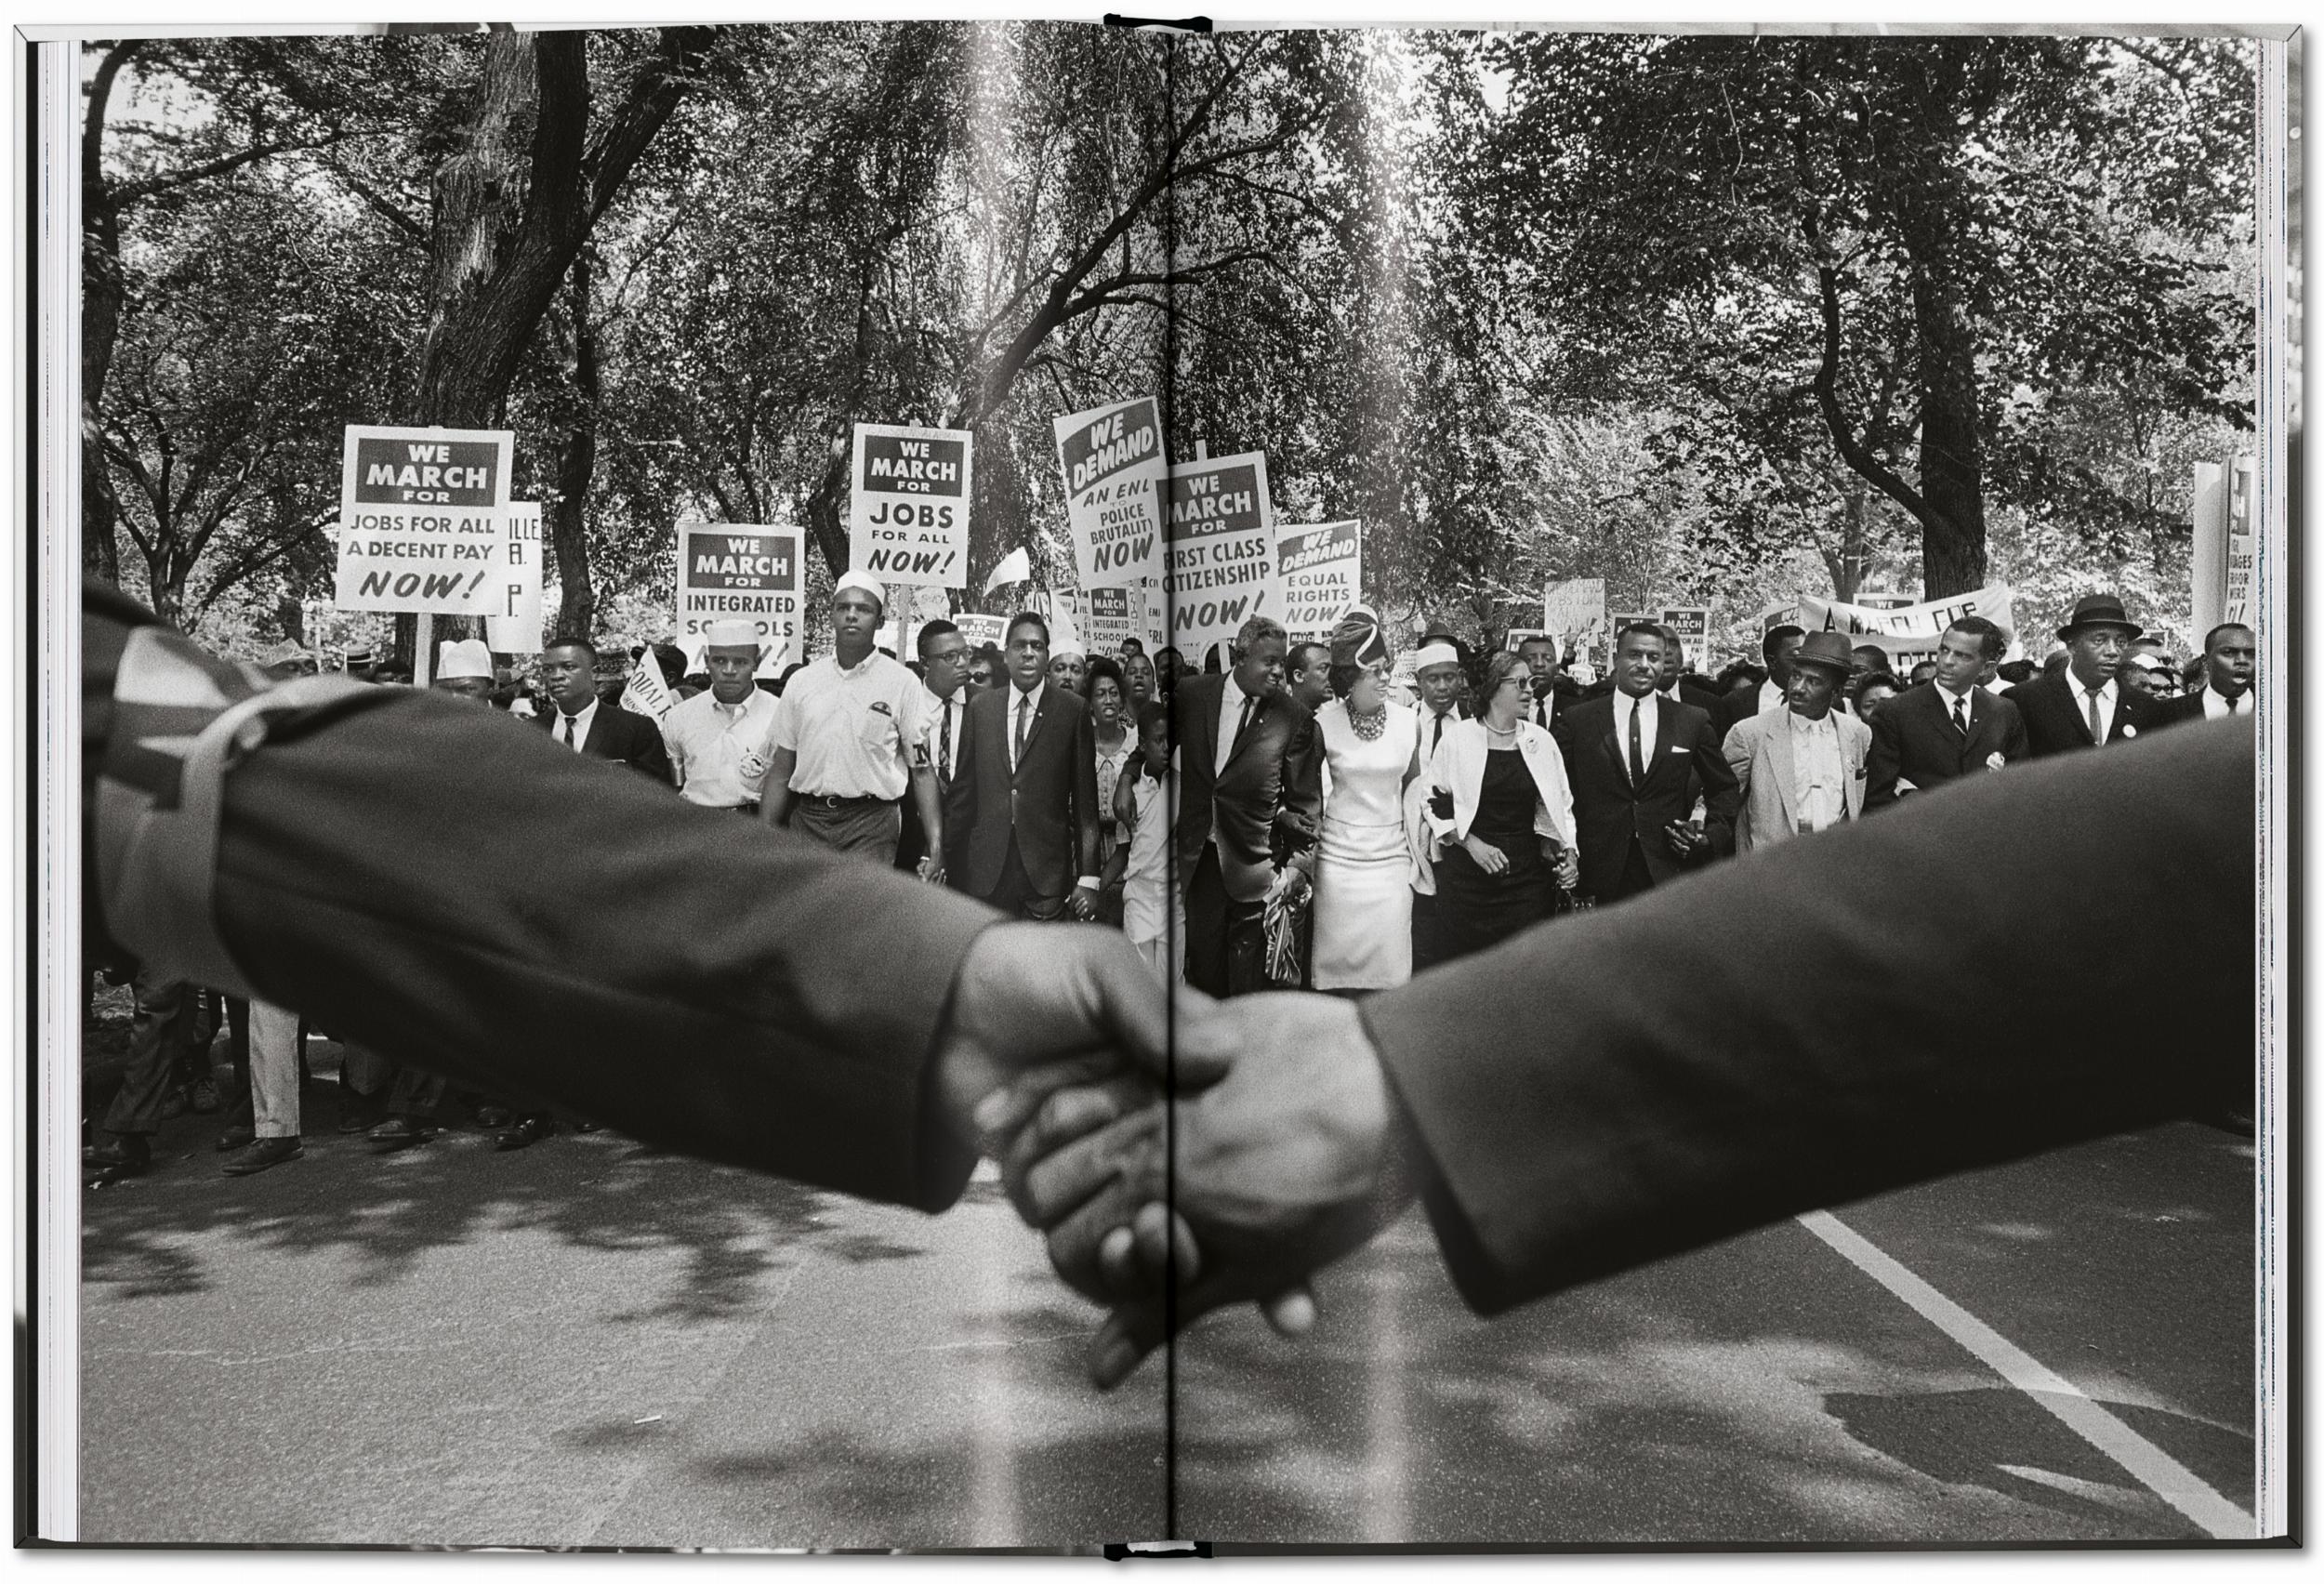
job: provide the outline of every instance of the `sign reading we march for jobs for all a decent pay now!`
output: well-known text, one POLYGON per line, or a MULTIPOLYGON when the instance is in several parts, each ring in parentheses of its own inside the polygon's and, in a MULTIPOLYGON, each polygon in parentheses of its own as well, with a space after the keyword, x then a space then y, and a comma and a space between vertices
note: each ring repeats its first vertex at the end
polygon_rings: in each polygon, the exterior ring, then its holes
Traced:
POLYGON ((718 621, 738 619, 751 623, 769 650, 768 664, 783 665, 798 657, 801 605, 800 529, 789 526, 685 523, 678 527, 677 614, 680 646, 691 648, 718 621))
POLYGON ((856 424, 853 432, 850 513, 852 565, 889 585, 958 587, 967 584, 971 444, 971 432, 938 429, 856 424))
POLYGON ((1257 452, 1183 464, 1170 469, 1165 584, 1169 602, 1169 628, 1172 642, 1189 656, 1199 656, 1214 641, 1232 639, 1244 621, 1258 614, 1274 614, 1271 591, 1276 553, 1263 454, 1257 452))
POLYGON ((1056 418, 1053 424, 1066 490, 1067 512, 1078 582, 1085 589, 1152 582, 1162 576, 1161 494, 1167 469, 1156 403, 1150 396, 1056 418))
POLYGON ((508 539, 505 522, 513 438, 511 431, 350 426, 346 429, 334 605, 339 610, 481 615, 498 613, 507 601, 508 539))

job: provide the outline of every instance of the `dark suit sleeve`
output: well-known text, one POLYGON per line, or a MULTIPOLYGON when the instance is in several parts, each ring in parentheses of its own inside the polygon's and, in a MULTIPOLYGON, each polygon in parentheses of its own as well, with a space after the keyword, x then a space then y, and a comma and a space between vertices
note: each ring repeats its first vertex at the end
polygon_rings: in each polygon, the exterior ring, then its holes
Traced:
POLYGON ((1096 787, 1094 719, 1087 706, 1076 711, 1071 793, 1075 823, 1076 867, 1073 879, 1076 884, 1081 877, 1102 875, 1101 813, 1096 787))
POLYGON ((1296 719, 1281 765, 1282 802, 1275 822, 1280 849, 1295 852, 1304 851, 1314 843, 1319 834, 1323 802, 1322 783, 1323 748, 1320 732, 1313 716, 1302 710, 1296 719))
POLYGON ((1705 829, 1713 855, 1731 855, 1735 850, 1734 827, 1741 799, 1739 780, 1726 759, 1721 737, 1705 720, 1696 731, 1693 758, 1697 774, 1702 784, 1706 812, 1705 829))
POLYGON ((981 714, 972 699, 962 708, 959 741, 956 746, 957 767, 946 788, 943 808, 944 859, 948 883, 957 889, 967 885, 971 835, 978 808, 978 786, 982 762, 977 722, 981 714))
POLYGON ((677 778, 658 723, 651 717, 631 712, 636 726, 643 729, 635 731, 636 745, 631 757, 632 767, 667 786, 677 786, 677 778))
POLYGON ((2027 757, 2029 752, 2028 735, 2023 709, 2006 694, 2000 702, 2009 706, 2003 716, 2004 742, 2001 751, 2006 761, 2014 763, 2027 757))
MULTIPOLYGON (((1901 728, 1895 710, 1897 694, 1869 722, 1871 742, 1868 756, 1865 806, 1868 812, 1888 807, 1898 801, 1896 785, 1901 776, 1901 728)), ((2022 723, 2014 729, 2022 738, 2022 723)))
MULTIPOLYGON (((766 825, 682 803, 623 768, 571 752, 487 707, 428 692, 361 690, 362 698, 286 717, 224 782, 214 907, 218 934, 254 991, 269 1001, 322 1017, 341 1036, 461 1081, 560 1102, 647 1141, 863 1196, 936 1210, 958 1196, 974 1157, 929 1107, 930 1061, 963 957, 995 914, 972 902, 766 825)), ((84 636, 90 653, 119 647, 117 612, 92 599, 84 636)))
POLYGON ((1472 1306, 1488 1312, 1815 1208, 2236 1100, 2249 1108, 2253 1068, 2254 758, 2251 733, 2190 727, 2101 754, 2078 754, 1971 781, 1874 820, 1767 849, 1612 908, 1537 930, 1361 1002, 1362 1012, 1424 1158, 1431 1212, 1457 1283, 1472 1306), (1813 983, 1776 983, 1737 942, 1776 939, 1819 970, 1813 983), (2162 917, 2169 930, 2066 929, 2067 906, 2080 921, 2162 917))

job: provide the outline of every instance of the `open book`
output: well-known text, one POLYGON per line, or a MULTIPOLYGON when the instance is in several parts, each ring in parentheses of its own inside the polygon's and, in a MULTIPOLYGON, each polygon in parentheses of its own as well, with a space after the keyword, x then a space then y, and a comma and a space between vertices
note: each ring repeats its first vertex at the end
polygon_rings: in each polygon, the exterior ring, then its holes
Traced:
POLYGON ((2287 1430, 2286 455, 2297 432, 2290 31, 1419 30, 855 21, 759 25, 29 36, 39 761, 20 1537, 81 1543, 1068 1551, 2137 1542, 2293 1539, 2287 1430))

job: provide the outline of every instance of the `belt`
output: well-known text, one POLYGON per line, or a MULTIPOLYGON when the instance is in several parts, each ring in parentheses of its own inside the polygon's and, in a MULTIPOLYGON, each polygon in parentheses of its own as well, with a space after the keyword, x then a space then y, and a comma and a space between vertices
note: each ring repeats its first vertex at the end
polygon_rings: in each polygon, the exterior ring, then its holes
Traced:
POLYGON ((823 794, 795 794, 801 803, 827 811, 859 810, 876 807, 892 807, 901 800, 868 796, 855 797, 823 794))

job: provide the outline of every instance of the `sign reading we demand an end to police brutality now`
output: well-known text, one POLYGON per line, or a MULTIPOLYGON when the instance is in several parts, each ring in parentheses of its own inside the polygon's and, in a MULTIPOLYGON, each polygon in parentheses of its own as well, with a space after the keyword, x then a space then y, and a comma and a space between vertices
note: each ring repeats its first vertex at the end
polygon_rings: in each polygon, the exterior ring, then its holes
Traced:
POLYGON ((972 433, 941 429, 858 424, 854 426, 850 503, 851 565, 889 584, 956 587, 967 584, 972 433))
POLYGON ((345 431, 340 516, 334 603, 340 610, 481 615, 495 614, 505 603, 509 545, 504 517, 508 506, 512 431, 349 426, 345 431))
POLYGON ((1211 642, 1230 639, 1252 614, 1274 614, 1273 593, 1276 551, 1264 455, 1256 452, 1182 464, 1169 469, 1165 578, 1169 641, 1187 656, 1199 656, 1211 642))
POLYGON ((1087 589, 1157 581, 1163 573, 1161 487, 1168 471, 1155 401, 1149 396, 1057 418, 1052 421, 1066 490, 1067 510, 1078 583, 1087 589))
POLYGON ((715 622, 738 619, 751 623, 769 650, 768 664, 786 664, 799 656, 802 606, 801 531, 796 527, 690 522, 678 525, 677 622, 680 646, 688 648, 705 638, 715 622))

